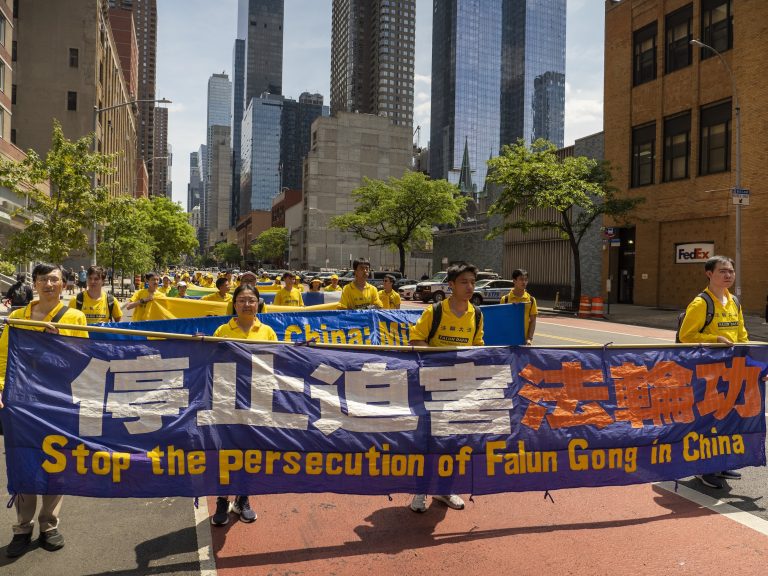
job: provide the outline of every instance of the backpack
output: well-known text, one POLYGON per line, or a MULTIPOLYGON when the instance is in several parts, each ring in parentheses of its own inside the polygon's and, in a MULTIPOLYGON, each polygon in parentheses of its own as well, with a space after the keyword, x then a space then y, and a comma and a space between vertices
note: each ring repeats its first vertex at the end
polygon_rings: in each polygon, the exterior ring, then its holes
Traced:
POLYGON ((26 284, 15 284, 9 291, 8 296, 11 301, 11 305, 15 307, 19 307, 27 305, 32 299, 30 292, 32 291, 26 284))
MULTIPOLYGON (((433 316, 429 334, 426 341, 428 343, 434 337, 438 330, 442 317, 442 302, 436 302, 432 304, 433 316)), ((474 322, 475 320, 474 333, 470 343, 474 338, 474 336, 479 328, 480 323, 482 319, 482 312, 479 307, 471 303, 470 304, 475 312, 474 322)))
MULTIPOLYGON (((107 293, 107 301, 108 315, 109 321, 113 321, 113 308, 115 301, 114 297, 111 293, 107 293)), ((84 303, 84 292, 80 292, 76 297, 76 306, 77 310, 82 310, 84 303)))
MULTIPOLYGON (((702 291, 698 296, 704 300, 706 304, 706 314, 704 323, 698 332, 701 334, 712 321, 714 317, 714 302, 711 296, 706 291, 702 291)), ((675 343, 681 343, 680 336, 680 330, 687 311, 683 311, 678 314, 676 336, 675 343)), ((730 295, 737 306, 740 311, 741 307, 739 300, 735 295, 730 295)))

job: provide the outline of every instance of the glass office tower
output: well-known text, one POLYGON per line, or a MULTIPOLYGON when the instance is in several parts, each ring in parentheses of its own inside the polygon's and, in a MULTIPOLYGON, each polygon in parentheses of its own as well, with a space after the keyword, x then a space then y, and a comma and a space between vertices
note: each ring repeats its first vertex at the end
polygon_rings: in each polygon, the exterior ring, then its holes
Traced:
POLYGON ((539 137, 549 138, 559 147, 563 144, 564 117, 565 41, 565 0, 433 0, 433 25, 430 152, 430 173, 433 178, 445 178, 455 184, 472 181, 477 193, 484 188, 488 159, 499 154, 500 147, 523 137, 528 143, 539 137))
POLYGON ((241 147, 240 214, 244 216, 251 211, 271 211, 273 198, 281 191, 280 170, 280 159, 281 121, 283 105, 283 96, 264 93, 261 98, 253 98, 244 114, 242 124, 241 147))

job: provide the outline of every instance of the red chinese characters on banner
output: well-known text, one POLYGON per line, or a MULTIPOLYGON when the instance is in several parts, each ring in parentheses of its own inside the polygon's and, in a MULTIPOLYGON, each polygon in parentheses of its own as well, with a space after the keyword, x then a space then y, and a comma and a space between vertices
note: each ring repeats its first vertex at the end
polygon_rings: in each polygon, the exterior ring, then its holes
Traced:
POLYGON ((734 357, 729 368, 723 363, 718 363, 699 365, 696 370, 698 377, 706 380, 706 387, 704 399, 696 404, 700 415, 704 415, 712 413, 716 419, 723 420, 733 408, 743 418, 759 415, 762 407, 761 396, 758 381, 760 373, 760 368, 756 366, 746 366, 746 357, 734 357), (727 384, 727 391, 724 395, 718 391, 718 384, 721 380, 727 384), (744 400, 742 404, 736 405, 737 400, 743 388, 744 400))

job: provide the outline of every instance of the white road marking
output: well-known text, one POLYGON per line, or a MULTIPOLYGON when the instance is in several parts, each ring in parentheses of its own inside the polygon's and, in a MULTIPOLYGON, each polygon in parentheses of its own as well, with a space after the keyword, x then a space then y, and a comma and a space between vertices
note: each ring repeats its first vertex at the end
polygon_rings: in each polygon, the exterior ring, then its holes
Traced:
MULTIPOLYGON (((647 339, 655 339, 670 343, 670 339, 666 338, 649 336, 638 336, 640 335, 621 332, 614 330, 607 330, 578 326, 579 330, 591 331, 612 334, 642 338, 647 339)), ((566 325, 557 323, 545 322, 541 321, 541 325, 553 326, 557 326, 571 329, 572 330, 577 327, 570 325, 566 325)), ((656 330, 663 330, 665 329, 652 328, 656 330)), ((668 332, 673 332, 672 330, 668 330, 668 332)))
POLYGON ((753 530, 764 535, 768 536, 768 521, 750 513, 741 510, 723 501, 697 491, 678 483, 678 489, 675 493, 675 482, 657 482, 655 485, 669 492, 677 494, 686 499, 699 505, 707 508, 716 513, 720 514, 753 530))
POLYGON ((201 576, 217 576, 217 570, 213 553, 210 527, 209 512, 207 504, 207 496, 200 497, 198 506, 195 510, 196 533, 198 549, 198 555, 201 576))

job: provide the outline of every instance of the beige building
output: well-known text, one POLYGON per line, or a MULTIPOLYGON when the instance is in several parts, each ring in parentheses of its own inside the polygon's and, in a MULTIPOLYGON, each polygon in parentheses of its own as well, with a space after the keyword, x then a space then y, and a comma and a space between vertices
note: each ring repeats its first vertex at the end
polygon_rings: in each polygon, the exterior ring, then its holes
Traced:
POLYGON ((227 242, 227 234, 230 227, 231 207, 231 184, 232 180, 230 134, 231 130, 229 126, 214 125, 209 128, 208 160, 209 172, 205 188, 206 197, 208 234, 207 248, 212 249, 218 242, 227 242))
POLYGON ((108 154, 116 153, 115 173, 98 177, 101 182, 108 186, 112 195, 133 195, 136 189, 136 119, 134 106, 124 104, 134 99, 123 76, 120 59, 110 25, 107 0, 80 0, 76 2, 51 2, 47 0, 25 0, 14 20, 17 59, 14 68, 13 141, 22 149, 32 149, 42 156, 49 150, 54 119, 59 121, 67 138, 78 139, 96 130, 97 151, 108 154))
MULTIPOLYGON (((304 163, 302 238, 296 254, 292 246, 291 260, 301 263, 301 268, 347 268, 351 261, 362 255, 370 260, 374 269, 399 269, 399 256, 395 251, 377 246, 370 246, 362 239, 329 227, 332 217, 355 211, 355 202, 350 193, 363 184, 363 178, 386 180, 392 177, 400 178, 411 165, 412 144, 410 127, 393 125, 388 117, 339 112, 335 117, 320 117, 312 124, 311 149, 304 163)), ((407 275, 426 272, 429 267, 427 258, 413 259, 407 254, 407 275)))
POLYGON ((612 291, 622 301, 642 305, 681 308, 707 284, 702 264, 705 255, 724 254, 735 258, 737 208, 731 190, 736 184, 737 147, 735 103, 737 94, 741 115, 741 187, 750 190, 749 203, 741 208, 741 269, 737 270, 743 290, 741 301, 748 311, 763 311, 768 285, 764 262, 768 247, 765 225, 768 214, 768 192, 763 184, 766 172, 765 135, 768 124, 768 77, 763 72, 765 53, 759 39, 768 35, 768 3, 763 0, 638 0, 606 3, 604 108, 605 156, 612 166, 614 182, 621 194, 646 198, 633 217, 634 226, 614 226, 609 267, 605 257, 604 276, 612 269, 612 291), (722 54, 723 61, 710 51, 690 44, 694 38, 714 47, 722 54))

